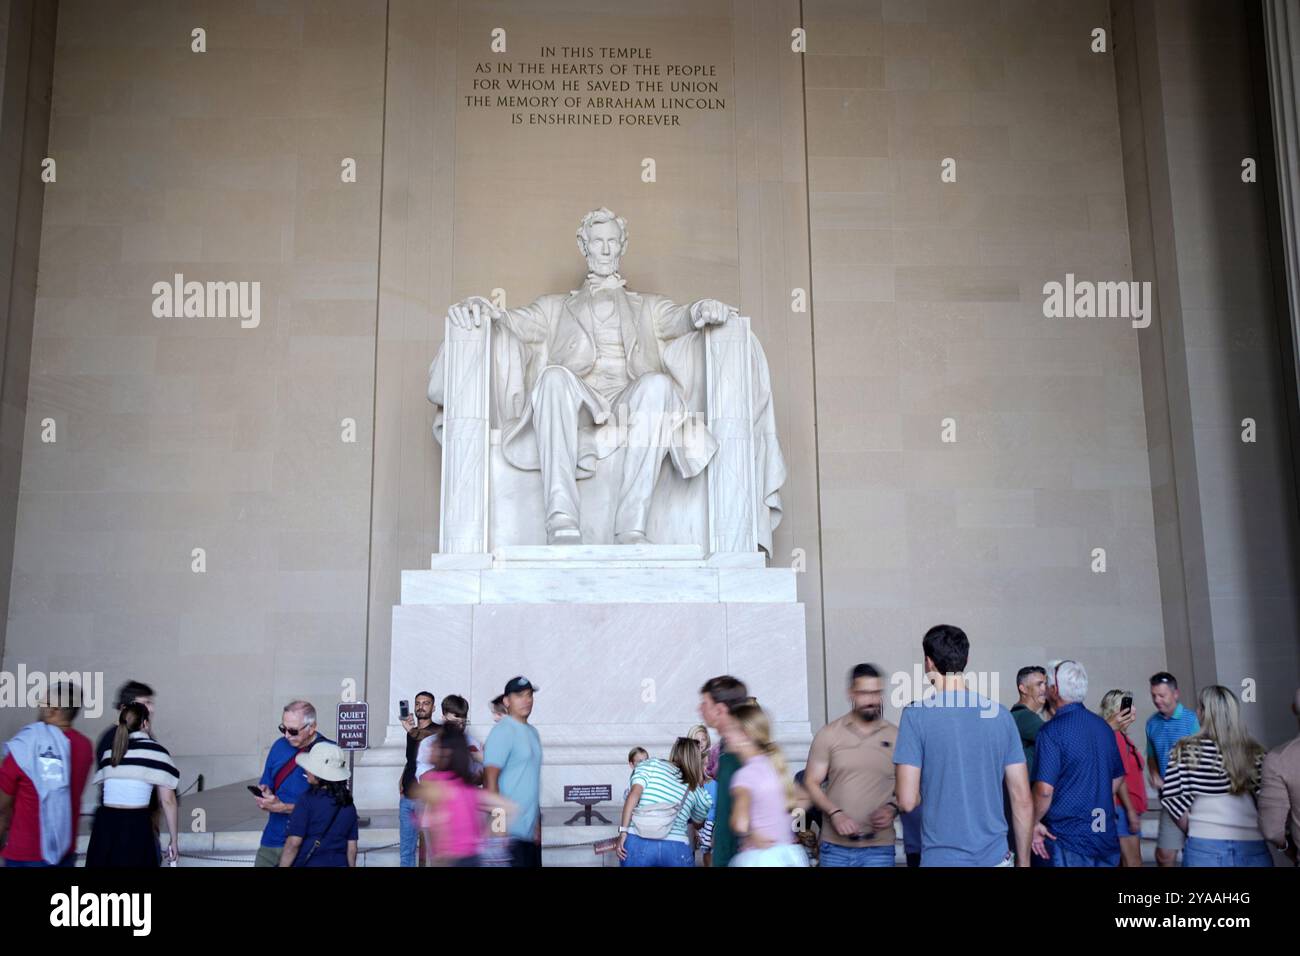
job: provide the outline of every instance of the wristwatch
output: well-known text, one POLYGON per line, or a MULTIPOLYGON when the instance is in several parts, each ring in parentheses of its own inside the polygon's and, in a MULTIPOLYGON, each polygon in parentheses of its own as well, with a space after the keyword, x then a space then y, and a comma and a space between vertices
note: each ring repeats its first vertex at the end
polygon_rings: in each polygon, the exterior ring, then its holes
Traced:
POLYGON ((624 826, 620 826, 617 831, 621 834, 630 834, 630 827, 624 826))

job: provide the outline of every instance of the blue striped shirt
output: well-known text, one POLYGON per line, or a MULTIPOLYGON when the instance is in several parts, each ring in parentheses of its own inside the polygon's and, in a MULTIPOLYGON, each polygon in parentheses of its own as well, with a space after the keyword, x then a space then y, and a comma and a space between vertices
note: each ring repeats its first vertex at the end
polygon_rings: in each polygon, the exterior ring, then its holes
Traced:
POLYGON ((1150 716, 1145 726, 1145 733, 1147 740, 1147 756, 1155 758, 1162 779, 1167 765, 1169 753, 1178 740, 1198 732, 1200 728, 1195 712, 1188 710, 1179 702, 1170 717, 1166 718, 1158 712, 1150 716))

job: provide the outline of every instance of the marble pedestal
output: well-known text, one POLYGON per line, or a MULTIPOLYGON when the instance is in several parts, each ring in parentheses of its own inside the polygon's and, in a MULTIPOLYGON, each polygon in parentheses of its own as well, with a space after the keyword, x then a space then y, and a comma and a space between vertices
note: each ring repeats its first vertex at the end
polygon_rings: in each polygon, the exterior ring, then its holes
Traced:
POLYGON ((638 744, 665 758, 673 740, 698 722, 698 687, 711 676, 730 672, 744 680, 774 722, 774 732, 794 765, 802 765, 811 737, 808 712, 804 606, 797 600, 795 570, 765 567, 761 552, 706 556, 698 546, 505 546, 489 554, 434 555, 431 569, 402 572, 402 603, 393 609, 389 723, 381 746, 366 752, 358 763, 356 785, 359 805, 369 807, 393 804, 404 755, 404 733, 397 722, 397 702, 427 688, 439 698, 455 692, 470 700, 471 733, 484 741, 492 727, 489 703, 512 676, 523 674, 539 687, 532 718, 544 745, 542 806, 561 806, 564 785, 609 784, 616 803, 600 809, 615 815, 628 779, 627 751, 638 744))

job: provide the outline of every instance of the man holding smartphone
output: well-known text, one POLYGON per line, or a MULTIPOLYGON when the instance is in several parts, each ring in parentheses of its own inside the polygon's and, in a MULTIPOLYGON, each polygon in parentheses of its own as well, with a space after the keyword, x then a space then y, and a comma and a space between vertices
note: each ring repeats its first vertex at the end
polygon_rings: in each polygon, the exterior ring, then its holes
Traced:
POLYGON ((316 710, 312 704, 304 700, 295 700, 285 707, 279 727, 281 736, 270 749, 258 788, 260 796, 255 795, 258 807, 269 814, 254 863, 255 867, 278 867, 287 837, 289 817, 297 801, 309 788, 305 772, 296 760, 298 754, 308 751, 318 743, 334 743, 318 731, 316 710))
POLYGON ((399 715, 401 724, 407 733, 405 766, 399 783, 399 809, 400 867, 415 867, 417 863, 419 832, 415 816, 420 803, 411 796, 416 780, 417 760, 421 743, 425 738, 435 735, 441 726, 432 720, 435 704, 434 695, 428 691, 420 691, 414 699, 414 714, 410 711, 406 700, 399 701, 399 715))

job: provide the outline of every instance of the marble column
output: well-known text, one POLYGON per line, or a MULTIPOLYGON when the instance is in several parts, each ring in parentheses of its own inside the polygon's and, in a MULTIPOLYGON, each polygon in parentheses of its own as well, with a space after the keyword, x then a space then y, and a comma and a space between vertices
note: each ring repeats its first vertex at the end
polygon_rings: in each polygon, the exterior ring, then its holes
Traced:
POLYGON ((1262 0, 1264 31, 1278 183, 1279 212, 1284 255, 1285 279, 1292 332, 1293 349, 1300 341, 1300 178, 1300 38, 1300 0, 1262 0))

